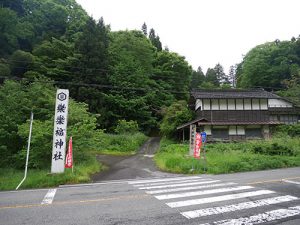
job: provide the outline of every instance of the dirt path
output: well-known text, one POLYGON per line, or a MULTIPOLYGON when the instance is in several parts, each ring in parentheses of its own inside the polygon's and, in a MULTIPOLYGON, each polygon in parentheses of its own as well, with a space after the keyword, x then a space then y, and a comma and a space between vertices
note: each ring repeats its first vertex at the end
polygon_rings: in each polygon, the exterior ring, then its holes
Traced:
POLYGON ((152 137, 141 147, 136 155, 130 156, 120 156, 98 155, 97 157, 98 161, 109 167, 109 169, 100 173, 93 175, 92 178, 93 182, 97 182, 107 180, 132 179, 139 178, 158 177, 162 177, 167 175, 170 176, 170 174, 165 173, 158 171, 153 161, 154 153, 158 150, 159 146, 160 138, 158 137, 152 137))

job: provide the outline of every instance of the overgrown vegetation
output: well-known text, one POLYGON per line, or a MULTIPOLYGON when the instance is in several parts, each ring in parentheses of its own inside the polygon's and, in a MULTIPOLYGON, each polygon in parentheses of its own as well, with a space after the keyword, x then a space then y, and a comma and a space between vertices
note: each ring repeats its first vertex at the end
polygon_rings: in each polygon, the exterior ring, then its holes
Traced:
MULTIPOLYGON (((291 167, 296 166, 300 166, 300 141, 299 137, 287 137, 275 137, 270 140, 260 140, 236 143, 219 143, 207 144, 206 151, 207 163, 205 163, 203 159, 198 160, 188 156, 189 146, 188 144, 177 144, 166 139, 163 139, 161 144, 159 153, 155 156, 155 160, 158 167, 163 170, 176 173, 210 173, 214 174, 261 170, 268 169, 291 167)), ((288 126, 290 130, 299 125, 294 126, 288 126)))
POLYGON ((129 154, 133 154, 143 143, 147 138, 144 134, 140 133, 136 122, 121 120, 115 130, 120 134, 106 134, 102 129, 97 129, 96 116, 88 112, 87 105, 70 99, 69 104, 68 126, 67 133, 68 137, 73 136, 73 151, 75 166, 75 170, 74 174, 68 172, 64 174, 56 175, 47 175, 50 171, 50 167, 52 152, 52 141, 55 100, 55 94, 56 90, 50 82, 46 85, 42 84, 38 81, 31 83, 26 83, 11 81, 6 81, 0 88, 0 100, 2 104, 0 111, 0 151, 3 156, 0 160, 0 165, 1 171, 7 171, 0 174, 0 180, 2 184, 0 189, 9 189, 19 181, 25 164, 27 139, 28 137, 30 111, 34 112, 34 118, 30 151, 28 180, 23 187, 45 187, 48 185, 52 186, 64 183, 76 183, 89 181, 91 173, 99 172, 102 168, 96 160, 96 154, 100 153, 129 154), (15 173, 15 176, 10 175, 15 173))

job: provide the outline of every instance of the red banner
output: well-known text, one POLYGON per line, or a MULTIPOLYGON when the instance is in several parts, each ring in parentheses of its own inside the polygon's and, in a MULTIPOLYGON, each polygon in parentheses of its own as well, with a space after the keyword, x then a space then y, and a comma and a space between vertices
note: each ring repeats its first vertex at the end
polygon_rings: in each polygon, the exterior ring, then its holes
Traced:
POLYGON ((70 137, 69 143, 68 150, 66 158, 65 168, 72 168, 73 166, 73 161, 72 146, 72 137, 70 137))
POLYGON ((195 143, 194 152, 194 158, 200 158, 200 153, 202 141, 201 138, 202 140, 200 133, 196 133, 195 143))

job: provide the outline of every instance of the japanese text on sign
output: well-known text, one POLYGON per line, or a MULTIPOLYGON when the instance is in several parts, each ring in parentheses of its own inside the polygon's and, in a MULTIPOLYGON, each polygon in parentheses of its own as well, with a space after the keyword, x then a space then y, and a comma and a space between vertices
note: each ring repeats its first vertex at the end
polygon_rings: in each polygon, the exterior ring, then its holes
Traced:
POLYGON ((201 143, 202 143, 201 137, 200 133, 196 133, 196 141, 194 151, 194 158, 200 158, 201 143))
POLYGON ((53 141, 52 156, 51 173, 60 173, 64 172, 65 151, 66 147, 66 135, 67 125, 68 107, 69 91, 66 89, 58 89, 56 95, 56 100, 55 111, 54 124, 53 141))

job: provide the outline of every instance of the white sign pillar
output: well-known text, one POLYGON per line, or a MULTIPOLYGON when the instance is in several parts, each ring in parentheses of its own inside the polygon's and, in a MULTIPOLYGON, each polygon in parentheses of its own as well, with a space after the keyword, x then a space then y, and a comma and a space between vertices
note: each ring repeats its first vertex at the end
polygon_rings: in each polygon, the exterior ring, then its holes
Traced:
POLYGON ((55 115, 54 120, 53 144, 52 155, 51 173, 63 173, 64 171, 65 156, 66 146, 66 138, 67 126, 68 110, 69 90, 65 89, 58 89, 56 95, 55 115))
POLYGON ((191 124, 190 127, 190 144, 189 155, 192 156, 193 156, 194 152, 195 144, 196 128, 196 125, 195 124, 191 124))

